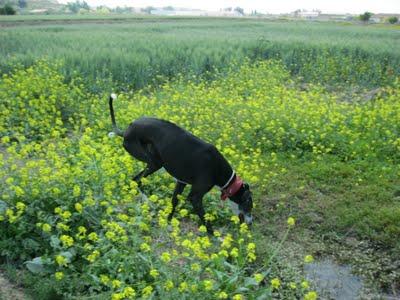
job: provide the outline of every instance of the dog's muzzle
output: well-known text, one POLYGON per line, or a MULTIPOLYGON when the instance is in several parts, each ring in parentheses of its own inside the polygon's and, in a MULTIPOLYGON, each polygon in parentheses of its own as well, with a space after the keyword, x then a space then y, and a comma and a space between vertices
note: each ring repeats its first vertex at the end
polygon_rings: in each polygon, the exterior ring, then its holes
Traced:
POLYGON ((246 214, 241 212, 239 215, 240 222, 242 223, 246 223, 247 225, 251 225, 253 222, 253 218, 251 214, 246 214))
POLYGON ((253 222, 253 218, 251 214, 245 214, 244 217, 244 221, 247 225, 251 225, 253 222))

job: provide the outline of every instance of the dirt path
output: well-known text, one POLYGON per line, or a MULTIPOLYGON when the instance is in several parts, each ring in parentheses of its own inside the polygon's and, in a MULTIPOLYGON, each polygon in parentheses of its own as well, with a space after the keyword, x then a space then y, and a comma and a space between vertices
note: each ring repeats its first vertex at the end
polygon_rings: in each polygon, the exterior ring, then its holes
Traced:
POLYGON ((8 281, 5 276, 3 272, 0 269, 0 300, 27 300, 30 298, 26 296, 25 296, 21 288, 18 287, 8 281))

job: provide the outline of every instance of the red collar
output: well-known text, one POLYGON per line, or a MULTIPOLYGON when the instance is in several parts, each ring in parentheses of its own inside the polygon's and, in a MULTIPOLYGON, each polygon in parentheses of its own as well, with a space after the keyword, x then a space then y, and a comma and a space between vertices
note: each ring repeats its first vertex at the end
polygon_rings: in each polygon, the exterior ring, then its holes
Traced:
POLYGON ((236 175, 235 178, 226 188, 221 190, 221 196, 220 196, 222 200, 226 200, 227 198, 231 197, 236 194, 243 185, 243 182, 241 178, 240 177, 236 175))

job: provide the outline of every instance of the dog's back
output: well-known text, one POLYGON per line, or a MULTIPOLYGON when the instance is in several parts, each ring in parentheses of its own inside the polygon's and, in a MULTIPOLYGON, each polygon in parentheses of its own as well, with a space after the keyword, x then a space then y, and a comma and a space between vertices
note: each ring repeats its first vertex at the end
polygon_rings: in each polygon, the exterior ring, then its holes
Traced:
MULTIPOLYGON (((149 152, 153 152, 152 154, 172 176, 181 181, 191 184, 195 182, 206 180, 209 184, 219 184, 214 182, 215 178, 215 172, 222 167, 227 168, 231 171, 229 165, 223 157, 214 146, 198 138, 189 132, 170 122, 156 118, 142 117, 131 123, 124 135, 125 142, 132 142, 137 146, 139 142, 149 152), (201 175, 202 178, 197 178, 201 175)), ((131 153, 135 158, 135 154, 131 153)))

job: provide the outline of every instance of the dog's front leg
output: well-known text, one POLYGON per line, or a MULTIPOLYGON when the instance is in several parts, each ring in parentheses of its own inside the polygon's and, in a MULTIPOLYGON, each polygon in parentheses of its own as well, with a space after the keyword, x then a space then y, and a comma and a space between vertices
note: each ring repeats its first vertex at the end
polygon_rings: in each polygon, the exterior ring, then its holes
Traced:
POLYGON ((140 189, 141 184, 140 182, 141 178, 146 177, 152 174, 160 169, 161 167, 160 165, 150 164, 148 164, 146 168, 133 177, 132 180, 136 182, 140 189))
POLYGON ((208 233, 212 235, 213 231, 210 223, 205 220, 205 212, 203 207, 202 200, 203 196, 207 193, 209 189, 205 191, 196 191, 192 186, 192 189, 188 197, 193 207, 194 211, 199 217, 202 224, 206 226, 208 233))
POLYGON ((178 200, 177 196, 181 194, 183 191, 186 185, 187 184, 177 181, 174 192, 172 198, 172 210, 168 217, 169 222, 171 220, 176 208, 177 204, 178 204, 178 200))

